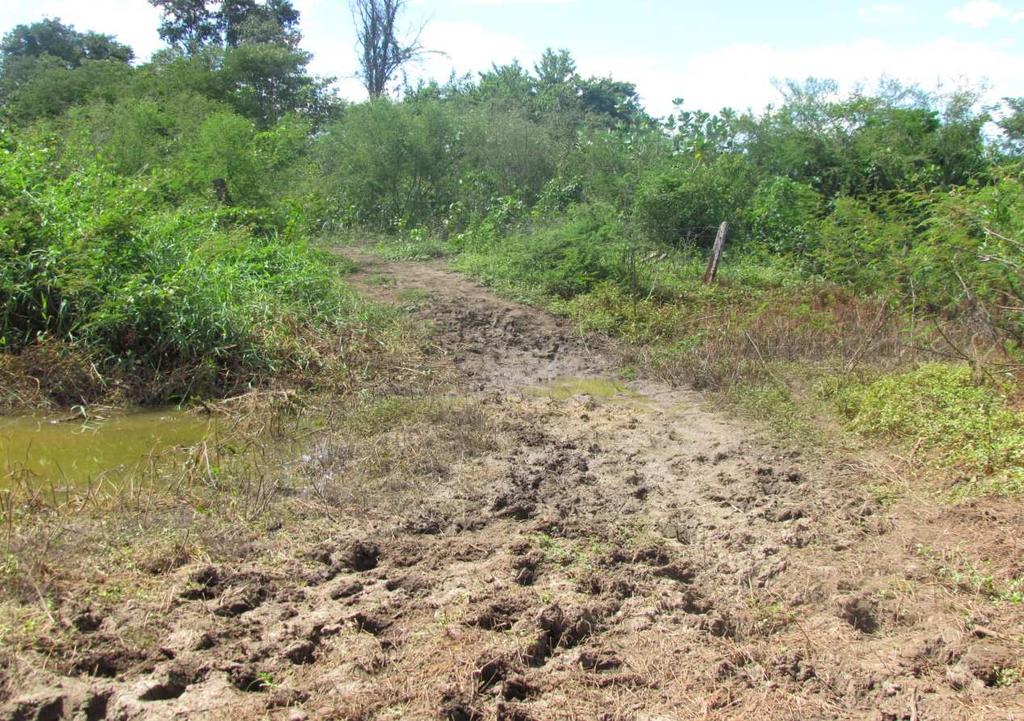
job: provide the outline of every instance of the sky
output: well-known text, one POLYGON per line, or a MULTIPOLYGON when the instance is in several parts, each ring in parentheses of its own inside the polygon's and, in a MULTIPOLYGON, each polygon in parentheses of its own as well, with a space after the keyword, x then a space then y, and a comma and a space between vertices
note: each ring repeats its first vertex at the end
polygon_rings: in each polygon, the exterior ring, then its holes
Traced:
MULTIPOLYGON (((724 107, 758 110, 780 98, 772 80, 824 77, 836 79, 846 91, 861 83, 870 86, 883 75, 934 90, 985 84, 987 101, 1024 95, 1024 0, 925 0, 810 3, 796 0, 695 2, 673 0, 409 0, 405 26, 411 33, 421 29, 422 46, 435 52, 409 68, 409 77, 447 79, 451 72, 474 73, 516 59, 531 67, 547 47, 570 50, 582 74, 635 82, 648 110, 659 117, 671 113, 674 98, 683 98, 686 107, 715 111, 724 107)), ((156 31, 160 14, 145 0, 0 0, 0 32, 45 17, 56 17, 80 29, 110 33, 134 47, 142 60, 162 45, 156 31)), ((303 47, 315 56, 310 67, 315 74, 336 77, 340 94, 354 100, 365 96, 356 77, 355 38, 349 0, 292 0, 302 14, 303 47)))

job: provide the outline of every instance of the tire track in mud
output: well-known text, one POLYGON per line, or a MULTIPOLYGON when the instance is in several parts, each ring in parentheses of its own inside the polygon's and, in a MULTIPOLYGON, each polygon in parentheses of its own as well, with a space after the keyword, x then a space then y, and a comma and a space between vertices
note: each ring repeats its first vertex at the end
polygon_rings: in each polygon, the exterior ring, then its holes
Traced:
MULTIPOLYGON (((702 395, 646 381, 630 382, 614 393, 546 393, 534 391, 562 377, 607 378, 615 373, 614 349, 602 340, 577 338, 566 321, 503 299, 436 264, 390 263, 358 253, 357 288, 378 301, 403 304, 432 325, 437 356, 460 378, 456 394, 479 406, 504 440, 493 449, 453 463, 399 506, 383 497, 322 524, 300 526, 285 550, 273 548, 275 559, 183 568, 177 575, 159 655, 135 660, 98 642, 78 653, 60 691, 47 686, 10 718, 41 718, 54 703, 86 719, 420 719, 538 721, 553 719, 927 719, 1008 718, 1021 701, 991 680, 992 667, 1012 663, 1010 644, 972 639, 937 590, 924 586, 911 598, 886 592, 895 582, 924 578, 898 534, 898 522, 867 495, 854 465, 805 458, 797 449, 775 446, 741 423, 715 412, 702 395)), ((106 619, 92 632, 101 636, 116 619, 106 619)), ((330 459, 319 459, 316 472, 329 472, 330 459)))

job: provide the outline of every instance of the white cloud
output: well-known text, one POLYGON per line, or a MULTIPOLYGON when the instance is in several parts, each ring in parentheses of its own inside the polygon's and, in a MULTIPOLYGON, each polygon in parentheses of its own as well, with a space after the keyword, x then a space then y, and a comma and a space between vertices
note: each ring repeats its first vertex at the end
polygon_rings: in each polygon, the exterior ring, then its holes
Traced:
POLYGON ((452 70, 459 73, 480 71, 490 68, 492 63, 503 64, 519 59, 525 61, 532 60, 535 52, 527 42, 517 36, 492 30, 474 22, 456 21, 434 21, 425 27, 421 41, 424 47, 441 54, 427 56, 422 62, 421 73, 445 81, 452 70))
POLYGON ((508 6, 531 5, 559 5, 574 4, 577 0, 458 0, 459 4, 465 5, 484 6, 508 6))
POLYGON ((879 3, 860 7, 857 12, 858 16, 862 19, 868 22, 881 23, 892 21, 905 15, 906 10, 905 6, 898 4, 893 4, 879 3))
POLYGON ((760 110, 769 103, 778 103, 780 97, 772 83, 773 79, 804 79, 810 76, 836 79, 844 90, 849 90, 860 84, 871 86, 883 75, 932 89, 943 83, 946 87, 987 82, 990 88, 987 100, 1024 93, 1024 53, 1013 48, 995 48, 983 43, 966 43, 944 38, 930 42, 898 47, 878 40, 863 40, 842 44, 801 49, 790 49, 764 44, 737 43, 689 58, 670 58, 651 55, 590 58, 580 58, 581 69, 586 73, 604 75, 611 73, 617 78, 635 82, 650 111, 659 116, 672 112, 671 99, 683 96, 686 107, 713 111, 725 107, 760 110))
MULTIPOLYGON (((994 20, 1010 17, 1010 12, 999 4, 990 0, 971 0, 964 5, 953 8, 947 13, 947 17, 957 23, 976 29, 982 29, 988 27, 994 20)), ((1012 19, 1015 21, 1021 17, 1020 13, 1012 19)))

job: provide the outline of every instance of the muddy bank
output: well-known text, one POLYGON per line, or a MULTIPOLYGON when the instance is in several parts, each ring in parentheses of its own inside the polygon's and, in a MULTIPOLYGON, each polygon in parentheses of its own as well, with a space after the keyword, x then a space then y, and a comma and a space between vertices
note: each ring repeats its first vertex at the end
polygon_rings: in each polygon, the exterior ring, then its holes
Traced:
POLYGON ((295 471, 307 482, 280 501, 270 520, 224 549, 184 553, 172 563, 153 563, 132 577, 145 591, 109 601, 81 589, 51 606, 52 626, 31 647, 3 654, 5 718, 176 719, 618 719, 1011 719, 1024 713, 1019 678, 1023 622, 1020 604, 981 596, 948 575, 951 548, 980 537, 992 558, 1021 558, 1024 525, 1011 506, 990 501, 952 509, 925 498, 889 507, 869 491, 879 469, 854 458, 826 460, 766 438, 720 413, 699 393, 618 378, 612 351, 598 339, 579 340, 562 320, 506 301, 434 264, 387 263, 359 255, 365 269, 355 282, 377 300, 399 304, 433 327, 433 359, 455 379, 444 400, 375 402, 353 432, 320 438, 295 471))

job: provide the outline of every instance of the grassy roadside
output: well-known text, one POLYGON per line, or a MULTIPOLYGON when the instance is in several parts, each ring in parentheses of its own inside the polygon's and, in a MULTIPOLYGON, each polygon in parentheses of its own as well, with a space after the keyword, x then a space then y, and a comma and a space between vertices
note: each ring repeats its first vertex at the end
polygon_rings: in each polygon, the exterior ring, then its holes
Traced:
MULTIPOLYGON (((450 266, 513 298, 536 304, 573 319, 581 332, 605 334, 623 341, 623 363, 666 381, 714 392, 736 412, 767 423, 778 435, 817 448, 866 444, 895 451, 908 458, 952 501, 988 495, 1017 496, 1024 490, 1024 415, 1020 407, 1020 367, 1012 353, 968 326, 923 316, 882 297, 862 298, 837 285, 801 274, 797 268, 738 250, 728 253, 715 286, 701 284, 704 259, 695 254, 632 247, 621 241, 593 242, 587 226, 569 224, 517 233, 497 243, 465 248, 447 245, 450 266)), ((438 257, 442 248, 436 240, 418 238, 379 242, 376 250, 389 259, 438 257)))

